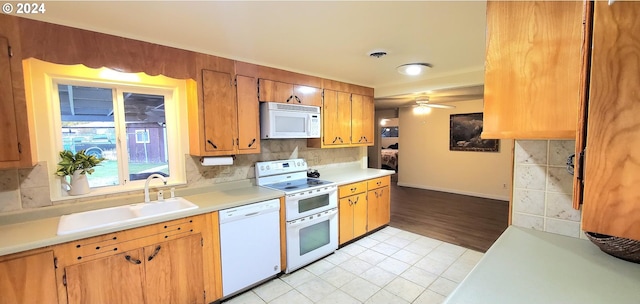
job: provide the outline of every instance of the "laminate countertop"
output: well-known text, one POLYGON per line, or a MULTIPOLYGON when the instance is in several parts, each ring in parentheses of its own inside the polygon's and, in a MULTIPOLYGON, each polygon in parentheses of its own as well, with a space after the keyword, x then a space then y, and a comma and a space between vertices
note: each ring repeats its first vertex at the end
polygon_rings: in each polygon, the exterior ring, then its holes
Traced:
POLYGON ((510 226, 499 238, 470 273, 444 302, 450 304, 499 303, 581 303, 614 303, 619 304, 640 303, 640 264, 631 263, 611 256, 604 253, 590 241, 522 228, 510 226))
MULTIPOLYGON (((176 194, 197 205, 199 208, 178 213, 160 216, 115 226, 101 228, 65 235, 56 235, 61 215, 142 202, 140 195, 133 195, 111 199, 103 199, 75 204, 69 204, 35 209, 27 212, 0 215, 0 256, 63 243, 90 237, 144 226, 185 217, 208 213, 229 208, 268 200, 284 196, 284 192, 256 186, 254 180, 244 180, 240 181, 224 183, 196 189, 177 189, 176 194)), ((344 184, 383 176, 393 173, 393 171, 373 169, 364 169, 354 166, 321 169, 323 173, 322 179, 333 181, 339 184, 344 184)))

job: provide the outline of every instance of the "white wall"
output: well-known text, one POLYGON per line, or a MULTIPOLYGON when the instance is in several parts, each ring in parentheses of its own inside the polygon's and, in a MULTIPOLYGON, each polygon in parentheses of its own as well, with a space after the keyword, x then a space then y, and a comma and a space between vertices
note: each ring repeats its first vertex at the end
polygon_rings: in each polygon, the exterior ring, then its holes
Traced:
POLYGON ((509 200, 512 180, 512 162, 513 140, 501 140, 499 152, 449 151, 449 120, 451 114, 482 112, 483 108, 483 100, 455 102, 456 109, 432 109, 431 113, 424 115, 415 115, 412 108, 400 108, 399 115, 399 122, 402 134, 399 144, 399 156, 398 185, 504 200, 509 200))

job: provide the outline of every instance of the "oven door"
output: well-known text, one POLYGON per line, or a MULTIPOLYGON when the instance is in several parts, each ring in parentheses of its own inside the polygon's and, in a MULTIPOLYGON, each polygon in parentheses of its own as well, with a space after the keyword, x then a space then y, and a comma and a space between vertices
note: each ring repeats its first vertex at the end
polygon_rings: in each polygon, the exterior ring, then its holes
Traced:
POLYGON ((337 190, 337 185, 330 185, 316 189, 308 190, 292 194, 287 194, 285 199, 286 213, 286 221, 292 221, 304 217, 316 214, 320 212, 332 209, 338 207, 337 190))
POLYGON ((287 222, 287 266, 286 273, 290 272, 306 265, 334 252, 338 247, 338 210, 336 208, 296 220, 287 222))

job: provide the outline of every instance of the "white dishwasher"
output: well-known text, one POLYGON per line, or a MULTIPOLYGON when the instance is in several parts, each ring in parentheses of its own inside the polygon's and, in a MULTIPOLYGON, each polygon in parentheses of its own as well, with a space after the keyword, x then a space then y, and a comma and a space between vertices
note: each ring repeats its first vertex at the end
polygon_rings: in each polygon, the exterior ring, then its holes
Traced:
POLYGON ((280 253, 280 220, 279 215, 280 203, 278 199, 271 200, 219 211, 220 227, 222 281, 223 297, 227 297, 272 277, 281 272, 280 253))

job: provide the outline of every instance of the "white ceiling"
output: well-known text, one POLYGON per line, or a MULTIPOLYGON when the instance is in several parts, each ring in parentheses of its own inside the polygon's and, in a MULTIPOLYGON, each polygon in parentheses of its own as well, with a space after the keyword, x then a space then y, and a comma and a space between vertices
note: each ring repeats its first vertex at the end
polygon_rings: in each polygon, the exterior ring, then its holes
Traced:
POLYGON ((117 1, 113 2, 91 1, 47 1, 45 14, 25 16, 31 18, 225 57, 376 88, 376 98, 400 95, 454 87, 466 87, 483 83, 486 17, 486 1, 413 1, 409 2, 391 1, 219 1, 117 1), (418 77, 405 76, 396 72, 396 66, 412 62, 425 62, 433 65, 426 75, 418 77), (382 58, 369 57, 368 53, 374 50, 384 50, 389 54, 382 58))

